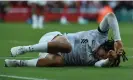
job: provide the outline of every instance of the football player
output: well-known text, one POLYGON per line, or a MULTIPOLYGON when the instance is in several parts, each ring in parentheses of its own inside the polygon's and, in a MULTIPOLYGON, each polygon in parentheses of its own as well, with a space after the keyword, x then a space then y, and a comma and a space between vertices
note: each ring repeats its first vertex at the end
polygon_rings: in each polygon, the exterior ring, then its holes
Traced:
POLYGON ((42 67, 49 66, 91 66, 104 67, 108 67, 119 66, 120 62, 120 57, 123 57, 124 62, 126 59, 127 61, 123 47, 123 43, 122 43, 120 34, 119 27, 116 17, 114 13, 108 13, 104 18, 99 25, 98 29, 86 31, 84 31, 73 33, 63 34, 57 31, 53 32, 50 32, 46 34, 40 39, 39 43, 33 45, 23 46, 19 46, 11 48, 11 54, 13 57, 24 54, 27 52, 39 52, 39 57, 35 59, 28 60, 24 60, 6 59, 5 62, 5 66, 7 67, 26 66, 42 67), (108 40, 108 32, 110 28, 113 30, 113 34, 114 36, 113 40, 108 40))

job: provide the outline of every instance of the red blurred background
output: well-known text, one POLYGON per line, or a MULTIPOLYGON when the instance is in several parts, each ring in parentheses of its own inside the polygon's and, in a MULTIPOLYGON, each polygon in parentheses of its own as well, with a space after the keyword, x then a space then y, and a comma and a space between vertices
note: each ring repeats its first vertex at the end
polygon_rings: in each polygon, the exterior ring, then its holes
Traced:
MULTIPOLYGON (((108 11, 109 10, 115 13, 119 12, 121 10, 125 10, 128 12, 126 13, 131 12, 131 16, 133 16, 133 1, 73 1, 66 3, 65 3, 62 1, 47 1, 47 3, 48 4, 44 5, 45 13, 44 11, 45 21, 47 22, 54 21, 58 21, 61 17, 61 16, 65 15, 67 17, 68 21, 72 22, 76 22, 79 16, 83 16, 86 19, 90 21, 100 21, 103 15, 103 13, 107 13, 104 11, 108 11), (102 9, 105 9, 105 10, 102 11, 102 9), (102 14, 100 13, 102 12, 102 14), (105 8, 106 6, 106 9, 105 8)), ((32 6, 28 5, 27 1, 0 1, 0 19, 6 22, 23 22, 28 20, 31 16, 31 7, 32 6)), ((119 18, 120 13, 118 13, 118 18, 119 18)), ((119 20, 122 18, 118 19, 118 21, 119 20)))

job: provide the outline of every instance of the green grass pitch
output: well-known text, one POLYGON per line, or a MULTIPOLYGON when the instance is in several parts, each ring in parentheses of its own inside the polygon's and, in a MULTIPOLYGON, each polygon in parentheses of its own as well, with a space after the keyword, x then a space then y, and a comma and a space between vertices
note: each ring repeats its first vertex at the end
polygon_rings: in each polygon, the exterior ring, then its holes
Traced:
MULTIPOLYGON (((32 44, 37 43, 41 36, 46 33, 52 31, 59 31, 63 33, 65 32, 69 33, 70 32, 75 32, 84 30, 88 30, 97 28, 98 24, 93 22, 89 22, 91 23, 84 25, 80 25, 76 23, 74 23, 66 25, 62 25, 58 23, 47 23, 45 24, 45 28, 40 30, 39 29, 33 30, 31 27, 31 25, 24 23, 0 23, 0 75, 9 75, 25 77, 41 78, 42 79, 44 78, 50 80, 133 80, 133 46, 132 42, 133 38, 133 23, 120 23, 120 28, 122 40, 125 48, 125 50, 130 60, 124 63, 121 63, 121 66, 116 68, 104 68, 86 67, 45 67, 41 68, 29 67, 12 67, 8 68, 4 67, 4 60, 6 57, 10 57, 10 48, 14 46, 24 45, 28 45, 32 44)), ((21 59, 28 59, 22 57, 33 57, 37 58, 38 57, 38 53, 26 53, 28 54, 18 56, 20 60, 21 59)), ((3 77, 0 76, 0 80, 22 80, 20 79, 19 79, 3 77)), ((111 36, 111 32, 109 35, 111 36)))

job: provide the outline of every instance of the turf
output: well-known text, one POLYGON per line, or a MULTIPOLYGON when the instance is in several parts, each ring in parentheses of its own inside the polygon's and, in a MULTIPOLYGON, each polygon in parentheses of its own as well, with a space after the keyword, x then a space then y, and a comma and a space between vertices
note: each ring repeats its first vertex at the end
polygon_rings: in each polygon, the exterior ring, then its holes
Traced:
MULTIPOLYGON (((40 30, 38 29, 35 30, 31 28, 31 25, 24 23, 0 23, 0 66, 0 75, 8 75, 21 76, 28 77, 41 78, 45 78, 49 80, 131 80, 133 79, 132 74, 133 76, 133 57, 131 58, 133 50, 132 38, 133 34, 133 23, 120 23, 120 28, 122 40, 123 41, 126 52, 129 57, 129 61, 124 63, 121 63, 121 66, 117 68, 104 68, 86 67, 45 67, 41 68, 29 67, 18 67, 14 68, 12 67, 8 68, 4 67, 4 59, 1 58, 5 57, 9 57, 10 55, 10 48, 14 46, 24 45, 28 45, 32 44, 37 43, 41 36, 48 32, 53 31, 59 31, 63 33, 65 32, 69 33, 70 32, 75 32, 84 30, 88 30, 97 28, 98 24, 93 22, 89 22, 91 23, 85 25, 81 25, 74 23, 73 23, 66 25, 62 25, 58 23, 46 23, 45 28, 40 30)), ((38 57, 38 53, 27 53, 27 54, 19 56, 20 57, 38 57)), ((4 77, 0 77, 0 80, 22 80, 20 79, 8 78, 4 77)), ((110 36, 113 36, 111 35, 113 34, 109 33, 110 36)))

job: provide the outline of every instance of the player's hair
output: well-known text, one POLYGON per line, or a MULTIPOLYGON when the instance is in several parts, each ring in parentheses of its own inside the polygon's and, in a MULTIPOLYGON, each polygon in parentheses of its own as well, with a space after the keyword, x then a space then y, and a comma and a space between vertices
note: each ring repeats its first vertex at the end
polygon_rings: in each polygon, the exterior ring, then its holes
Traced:
MULTIPOLYGON (((101 46, 100 44, 100 48, 102 48, 107 52, 110 50, 114 50, 114 42, 116 42, 112 39, 110 40, 105 41, 101 46)), ((124 50, 123 51, 123 52, 121 56, 119 54, 117 57, 114 61, 114 62, 110 64, 111 67, 115 67, 119 66, 120 62, 121 62, 120 58, 122 57, 123 61, 126 62, 124 61, 128 60, 125 54, 126 54, 124 50)))
POLYGON ((104 43, 100 45, 100 48, 102 48, 107 52, 110 50, 114 50, 114 40, 112 39, 110 40, 108 40, 104 42, 104 43))

